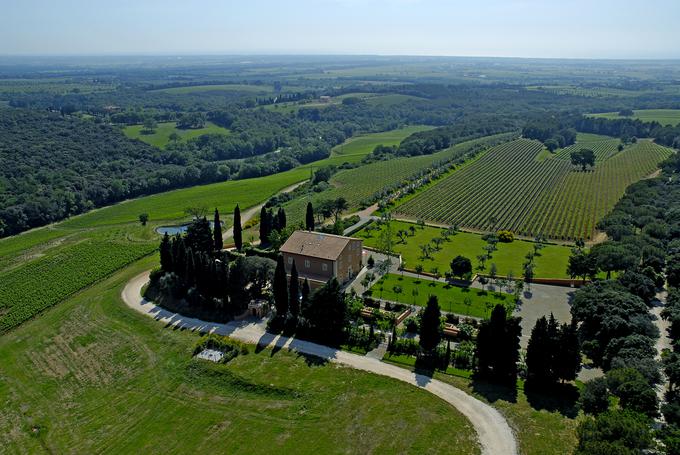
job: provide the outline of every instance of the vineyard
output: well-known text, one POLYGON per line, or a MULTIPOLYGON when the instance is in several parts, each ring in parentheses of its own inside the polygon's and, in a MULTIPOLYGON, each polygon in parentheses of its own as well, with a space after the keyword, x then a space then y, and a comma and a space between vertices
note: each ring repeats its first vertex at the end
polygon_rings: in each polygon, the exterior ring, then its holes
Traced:
POLYGON ((0 272, 0 334, 4 333, 84 287, 101 279, 118 269, 154 251, 157 246, 156 242, 122 242, 116 239, 97 238, 82 241, 64 248, 58 248, 47 255, 25 263, 20 266, 0 272))
POLYGON ((558 240, 592 239, 597 221, 613 207, 623 194, 627 186, 652 173, 673 151, 648 141, 641 141, 618 152, 618 140, 580 143, 573 147, 589 147, 595 151, 598 160, 594 169, 584 172, 576 170, 569 162, 569 147, 542 161, 535 159, 544 150, 541 143, 519 139, 498 146, 470 165, 452 174, 436 185, 424 191, 395 209, 395 213, 409 218, 430 220, 478 230, 508 229, 520 235, 533 237, 539 234, 558 240))
POLYGON ((408 178, 426 171, 436 165, 464 155, 474 147, 483 147, 487 144, 493 144, 506 140, 511 136, 502 134, 465 142, 434 154, 404 158, 399 158, 375 162, 352 169, 340 171, 330 179, 331 189, 292 201, 285 208, 289 221, 295 223, 303 221, 306 204, 311 199, 314 205, 320 201, 343 197, 348 201, 351 211, 370 205, 378 195, 387 194, 400 185, 408 178))

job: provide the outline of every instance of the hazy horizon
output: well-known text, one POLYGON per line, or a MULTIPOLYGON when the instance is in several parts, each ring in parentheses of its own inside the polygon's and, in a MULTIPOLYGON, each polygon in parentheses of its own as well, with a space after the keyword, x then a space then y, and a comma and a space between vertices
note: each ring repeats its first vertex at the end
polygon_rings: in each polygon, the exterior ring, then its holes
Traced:
POLYGON ((296 0, 289 2, 254 0, 245 4, 207 0, 198 5, 173 0, 121 1, 114 4, 76 0, 49 2, 42 0, 10 0, 3 10, 3 25, 0 29, 0 56, 101 56, 302 55, 473 57, 564 59, 671 60, 680 58, 680 49, 675 44, 674 22, 680 15, 680 2, 669 0, 653 0, 644 4, 638 2, 605 0, 596 3, 580 0, 565 5, 561 2, 533 0, 486 0, 472 4, 465 2, 433 0, 296 0))

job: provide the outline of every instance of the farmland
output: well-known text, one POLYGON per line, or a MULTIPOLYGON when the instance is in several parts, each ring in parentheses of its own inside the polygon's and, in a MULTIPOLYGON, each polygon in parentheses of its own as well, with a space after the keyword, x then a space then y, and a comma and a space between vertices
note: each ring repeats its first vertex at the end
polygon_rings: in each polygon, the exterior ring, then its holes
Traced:
POLYGON ((364 452, 390 453, 403 451, 449 453, 480 453, 471 425, 459 412, 431 394, 398 381, 318 361, 283 350, 257 350, 251 345, 249 354, 239 356, 224 366, 191 359, 191 353, 198 336, 193 332, 166 330, 151 318, 131 312, 120 300, 121 287, 134 276, 158 262, 158 257, 143 260, 71 298, 42 317, 0 337, 0 375, 4 378, 0 390, 0 433, 4 435, 0 452, 17 453, 64 452, 97 453, 166 452, 185 453, 201 447, 232 453, 247 447, 249 453, 293 452, 300 453, 364 452), (408 431, 393 431, 404 426, 408 431))
POLYGON ((185 141, 206 134, 221 134, 226 135, 231 134, 229 130, 209 122, 203 128, 189 129, 184 129, 176 128, 176 122, 160 122, 154 132, 150 134, 145 133, 142 125, 133 125, 122 128, 124 133, 127 137, 140 140, 151 145, 161 148, 165 147, 170 141, 171 134, 175 133, 179 135, 181 140, 185 141))
POLYGON ((373 285, 371 289, 373 297, 400 302, 412 305, 425 306, 430 295, 435 295, 442 310, 462 315, 483 318, 488 318, 490 311, 495 305, 502 304, 506 306, 510 312, 515 311, 511 296, 504 293, 487 291, 479 289, 459 287, 439 282, 394 274, 387 274, 373 285))
POLYGON ((583 172, 575 169, 567 158, 568 150, 543 160, 536 159, 544 151, 541 143, 520 139, 496 147, 470 165, 453 173, 437 184, 397 207, 394 212, 407 218, 429 220, 477 230, 508 229, 522 236, 533 237, 539 234, 558 240, 592 239, 597 221, 609 211, 622 196, 627 186, 653 173, 659 164, 673 152, 649 141, 640 141, 617 153, 613 141, 597 141, 596 153, 599 161, 593 170, 583 172))
MULTIPOLYGON (((522 264, 527 253, 535 251, 532 242, 516 240, 511 243, 497 243, 497 249, 486 262, 486 270, 479 271, 477 256, 485 253, 483 249, 486 244, 480 235, 466 232, 459 232, 441 244, 441 249, 432 253, 430 258, 422 258, 420 246, 428 244, 435 238, 442 236, 442 229, 430 226, 417 227, 414 224, 400 221, 391 221, 390 228, 392 235, 392 250, 401 255, 406 268, 413 270, 419 263, 427 273, 436 267, 442 274, 448 270, 450 262, 455 256, 460 255, 469 258, 472 262, 474 272, 488 273, 491 264, 496 264, 498 276, 506 277, 509 273, 517 277, 521 275, 522 264), (396 235, 400 230, 407 231, 409 235, 402 240, 396 235), (415 227, 414 232, 409 229, 415 227)), ((535 258, 535 277, 540 278, 567 278, 566 270, 570 251, 568 247, 556 245, 546 245, 535 258)), ((387 224, 378 225, 374 224, 353 235, 364 240, 364 245, 375 248, 381 249, 387 228, 387 224)))
POLYGON ((30 261, 24 265, 0 273, 0 334, 18 325, 84 287, 105 277, 116 270, 155 250, 155 242, 129 242, 119 239, 96 238, 80 241, 66 248, 58 248, 39 260, 30 261))
POLYGON ((640 120, 644 122, 650 122, 654 121, 658 122, 662 125, 672 125, 674 126, 680 124, 680 109, 645 109, 643 110, 633 110, 634 115, 630 117, 625 117, 621 116, 616 112, 599 113, 595 114, 588 114, 593 117, 612 119, 631 118, 640 120))
POLYGON ((174 94, 187 94, 201 92, 240 92, 252 94, 270 94, 274 91, 272 86, 264 85, 231 84, 230 84, 211 84, 207 85, 196 85, 159 89, 156 91, 174 94))
MULTIPOLYGON (((392 159, 370 163, 353 169, 343 170, 334 175, 330 180, 331 188, 320 193, 315 193, 311 196, 313 204, 325 200, 343 197, 348 201, 351 211, 367 206, 377 195, 385 193, 403 183, 405 179, 423 172, 439 163, 461 156, 475 146, 498 142, 510 137, 509 135, 496 135, 461 143, 443 151, 428 155, 392 159)), ((309 198, 302 198, 292 202, 285 207, 290 219, 294 222, 301 221, 309 198)))
MULTIPOLYGON (((0 240, 0 327, 9 328, 29 318, 81 288, 91 284, 123 266, 151 252, 157 247, 158 237, 154 230, 159 224, 178 223, 188 219, 185 209, 191 207, 219 208, 226 226, 230 226, 233 209, 238 202, 243 210, 259 203, 286 187, 307 179, 311 168, 330 163, 340 164, 354 156, 363 156, 371 149, 372 135, 355 138, 330 158, 267 177, 223 182, 177 190, 136 199, 92 211, 44 228, 37 229, 12 237, 0 240), (140 213, 149 213, 149 225, 141 227, 136 219, 140 213), (91 253, 98 248, 102 251, 101 257, 91 253)), ((410 127, 405 129, 376 134, 382 141, 396 141, 422 127, 410 127)))

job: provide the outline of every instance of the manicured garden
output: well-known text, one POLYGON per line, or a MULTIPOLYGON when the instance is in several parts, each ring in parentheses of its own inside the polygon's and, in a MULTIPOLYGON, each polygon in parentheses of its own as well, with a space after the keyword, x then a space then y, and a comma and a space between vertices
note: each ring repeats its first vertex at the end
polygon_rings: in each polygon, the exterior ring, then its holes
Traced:
POLYGON ((480 318, 487 318, 495 305, 504 304, 511 312, 514 308, 513 296, 505 293, 488 291, 475 288, 461 287, 441 282, 396 274, 387 274, 375 283, 371 289, 371 297, 421 306, 425 306, 430 295, 437 296, 441 310, 480 318))
MULTIPOLYGON (((430 272, 435 266, 442 275, 450 268, 450 261, 459 254, 470 259, 473 266, 473 272, 488 274, 492 264, 496 264, 498 277, 507 277, 510 273, 516 278, 521 276, 523 263, 527 254, 534 252, 534 242, 515 240, 510 243, 499 242, 490 259, 486 260, 484 270, 478 270, 477 256, 484 254, 484 247, 486 243, 479 234, 459 232, 442 242, 439 251, 432 252, 430 258, 423 258, 420 245, 430 244, 434 238, 442 236, 443 228, 428 226, 419 226, 413 223, 398 221, 391 221, 392 241, 392 250, 401 255, 407 269, 414 270, 419 263, 425 272, 430 272), (401 238, 397 235, 401 231, 406 231, 408 235, 401 238)), ((535 267, 534 274, 535 278, 568 278, 566 271, 570 252, 570 247, 550 244, 540 250, 534 259, 535 267)), ((388 229, 386 224, 373 223, 353 236, 364 239, 364 245, 380 249, 384 248, 384 232, 388 229)))

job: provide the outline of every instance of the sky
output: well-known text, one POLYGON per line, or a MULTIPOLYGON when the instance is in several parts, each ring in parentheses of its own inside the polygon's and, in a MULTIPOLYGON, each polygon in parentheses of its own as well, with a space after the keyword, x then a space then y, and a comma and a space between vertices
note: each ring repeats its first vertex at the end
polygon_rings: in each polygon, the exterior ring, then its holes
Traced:
POLYGON ((0 55, 258 54, 329 54, 410 55, 580 58, 680 58, 680 38, 676 30, 680 20, 680 0, 359 0, 0 0, 0 55))

